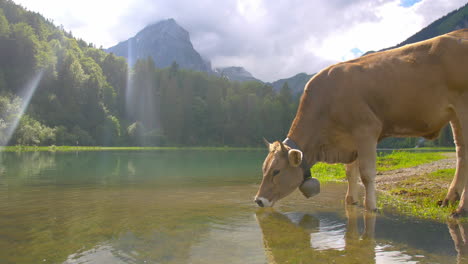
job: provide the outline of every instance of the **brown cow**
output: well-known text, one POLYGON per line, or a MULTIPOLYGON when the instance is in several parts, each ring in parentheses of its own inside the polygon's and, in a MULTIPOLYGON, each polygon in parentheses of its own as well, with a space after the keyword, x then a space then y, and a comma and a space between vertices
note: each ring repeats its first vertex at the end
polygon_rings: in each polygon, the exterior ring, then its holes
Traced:
POLYGON ((461 199, 456 215, 468 212, 468 193, 464 192, 467 184, 467 158, 465 154, 468 148, 468 110, 468 29, 462 29, 435 38, 394 49, 371 54, 349 61, 330 66, 317 74, 306 84, 297 113, 284 144, 280 142, 269 144, 269 153, 263 165, 263 179, 255 200, 261 206, 272 206, 275 202, 289 194, 302 183, 307 170, 317 162, 338 163, 345 163, 348 181, 347 204, 357 203, 357 180, 359 175, 365 187, 365 206, 367 210, 376 210, 375 178, 376 172, 376 147, 378 142, 385 137, 424 137, 430 139, 436 138, 440 130, 450 121, 453 130, 458 159, 456 172, 443 205, 461 199))

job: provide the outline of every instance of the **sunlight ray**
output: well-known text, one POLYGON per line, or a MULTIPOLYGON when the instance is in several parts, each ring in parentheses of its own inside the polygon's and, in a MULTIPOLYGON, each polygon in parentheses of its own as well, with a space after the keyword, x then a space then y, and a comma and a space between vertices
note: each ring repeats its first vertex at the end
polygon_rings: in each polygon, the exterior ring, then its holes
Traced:
POLYGON ((42 79, 44 73, 44 69, 39 71, 33 77, 25 86, 22 90, 19 95, 22 101, 19 111, 10 126, 6 130, 6 144, 7 146, 16 129, 18 125, 21 118, 26 111, 33 96, 39 84, 42 79))
POLYGON ((134 59, 132 50, 132 41, 129 41, 128 46, 128 57, 127 64, 127 80, 125 94, 125 114, 127 117, 130 116, 129 109, 129 105, 131 101, 133 95, 132 74, 132 66, 134 63, 134 59))

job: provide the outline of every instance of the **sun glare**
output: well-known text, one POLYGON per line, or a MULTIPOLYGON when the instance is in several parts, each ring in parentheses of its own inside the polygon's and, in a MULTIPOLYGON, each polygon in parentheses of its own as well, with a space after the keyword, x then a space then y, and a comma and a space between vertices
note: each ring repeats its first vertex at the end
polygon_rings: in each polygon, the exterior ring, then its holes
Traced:
MULTIPOLYGON (((13 121, 9 127, 7 127, 6 134, 6 144, 7 146, 18 125, 22 117, 26 111, 28 107, 32 97, 34 94, 39 84, 42 79, 44 73, 44 69, 39 71, 33 77, 23 88, 19 94, 20 99, 21 97, 22 103, 20 109, 13 121)), ((0 149, 1 151, 1 146, 0 149)))

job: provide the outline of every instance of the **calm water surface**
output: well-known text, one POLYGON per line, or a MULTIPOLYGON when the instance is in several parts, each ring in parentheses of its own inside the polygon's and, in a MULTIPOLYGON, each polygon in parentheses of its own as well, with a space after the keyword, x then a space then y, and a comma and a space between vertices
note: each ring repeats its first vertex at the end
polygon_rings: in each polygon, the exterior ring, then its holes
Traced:
POLYGON ((162 151, 47 153, 0 153, 0 263, 457 263, 464 263, 463 252, 468 252, 464 232, 468 227, 455 222, 448 224, 416 220, 389 214, 372 215, 364 213, 361 207, 346 207, 343 203, 346 184, 330 184, 322 186, 322 194, 307 201, 298 191, 279 203, 274 210, 258 209, 252 201, 261 178, 260 167, 265 155, 264 151, 203 151, 172 150, 162 151))

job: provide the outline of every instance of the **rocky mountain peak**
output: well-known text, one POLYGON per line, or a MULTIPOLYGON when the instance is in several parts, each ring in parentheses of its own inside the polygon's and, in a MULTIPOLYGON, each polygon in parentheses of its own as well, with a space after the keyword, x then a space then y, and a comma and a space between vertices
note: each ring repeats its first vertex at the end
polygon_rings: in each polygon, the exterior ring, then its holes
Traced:
POLYGON ((137 39, 143 37, 149 36, 149 37, 169 39, 178 41, 189 42, 191 43, 190 39, 189 32, 187 31, 179 25, 177 23, 174 19, 170 18, 171 19, 164 20, 147 26, 135 36, 137 39))
POLYGON ((150 57, 154 60, 156 66, 161 68, 168 67, 175 61, 181 68, 206 72, 211 72, 211 65, 209 61, 204 60, 194 48, 190 40, 190 36, 187 30, 180 26, 172 17, 171 19, 163 20, 153 24, 149 25, 139 32, 133 37, 106 50, 113 53, 118 56, 122 56, 127 58, 130 65, 134 65, 137 60, 150 57))

